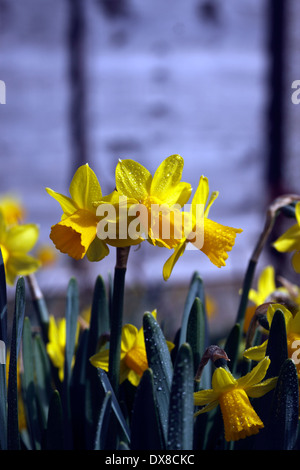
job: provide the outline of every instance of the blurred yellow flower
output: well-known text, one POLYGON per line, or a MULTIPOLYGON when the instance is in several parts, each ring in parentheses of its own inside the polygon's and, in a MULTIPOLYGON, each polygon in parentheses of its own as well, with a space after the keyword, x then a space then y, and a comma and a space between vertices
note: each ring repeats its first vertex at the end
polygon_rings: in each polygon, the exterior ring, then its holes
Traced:
POLYGON ((40 262, 35 258, 27 254, 30 250, 32 250, 37 241, 39 234, 39 228, 34 224, 30 224, 7 226, 1 211, 0 214, 0 246, 5 269, 6 280, 9 285, 13 285, 17 276, 19 275, 24 276, 35 272, 40 266, 40 262))
MULTIPOLYGON (((144 372, 148 367, 146 351, 143 328, 139 330, 133 325, 127 324, 122 327, 120 367, 120 383, 124 382, 127 378, 134 386, 138 386, 141 378, 144 372)), ((105 349, 102 349, 90 358, 90 361, 93 366, 109 371, 109 349, 105 349)), ((174 347, 173 343, 166 341, 170 351, 174 347)), ((155 311, 151 313, 155 316, 157 315, 155 311)))
MULTIPOLYGON (((58 318, 56 321, 53 315, 50 315, 49 320, 49 327, 48 331, 49 341, 46 346, 47 351, 50 358, 53 364, 58 370, 58 375, 60 380, 63 381, 64 377, 65 352, 66 342, 66 318, 58 318)), ((77 344, 80 328, 78 322, 77 326, 76 337, 76 344, 77 344)), ((74 363, 74 357, 73 360, 74 363)))
POLYGON ((12 225, 23 222, 25 217, 26 212, 24 207, 21 201, 15 196, 8 194, 0 197, 0 210, 2 213, 5 221, 7 225, 12 225))
POLYGON ((296 219, 297 223, 292 226, 273 243, 275 249, 280 252, 294 252, 292 259, 292 263, 295 271, 300 274, 300 202, 298 202, 295 209, 296 219))
POLYGON ((57 259, 57 253, 54 248, 54 247, 48 244, 40 244, 37 248, 36 252, 36 256, 40 262, 43 267, 49 266, 54 264, 57 259))
POLYGON ((140 224, 147 229, 146 237, 148 241, 154 245, 163 246, 169 248, 176 246, 177 242, 175 214, 188 200, 191 193, 191 186, 189 183, 181 182, 184 160, 180 155, 171 155, 164 160, 159 166, 155 172, 154 176, 142 165, 132 160, 120 160, 116 168, 116 188, 118 193, 128 198, 132 207, 134 205, 145 208, 145 212, 139 216, 140 224), (166 236, 163 232, 164 228, 168 228, 166 236))
POLYGON ((98 261, 104 258, 109 252, 107 245, 97 237, 97 226, 99 219, 96 215, 96 209, 94 202, 102 199, 102 193, 100 185, 95 174, 88 164, 79 167, 74 175, 69 188, 71 198, 56 192, 49 188, 46 188, 47 193, 59 202, 63 211, 61 221, 55 225, 51 227, 50 237, 57 249, 77 260, 82 259, 86 254, 89 261, 98 261))
POLYGON ((219 405, 222 413, 225 431, 225 439, 228 441, 235 441, 256 434, 264 425, 252 406, 248 397, 261 397, 275 387, 277 378, 273 378, 262 381, 265 376, 270 363, 270 359, 265 357, 252 371, 238 379, 235 378, 227 368, 220 367, 215 370, 212 379, 212 389, 199 391, 194 393, 194 402, 195 406, 204 406, 194 415, 198 415, 209 411, 219 405))
POLYGON ((237 232, 241 233, 243 229, 237 229, 219 224, 208 218, 209 211, 213 203, 218 196, 218 192, 213 192, 209 199, 209 183, 207 177, 201 176, 198 187, 192 200, 190 212, 183 214, 184 220, 183 226, 185 227, 184 235, 177 244, 173 253, 165 263, 163 269, 163 276, 166 281, 169 278, 175 265, 179 258, 184 252, 188 243, 191 243, 208 257, 213 264, 220 268, 225 265, 225 261, 228 257, 228 253, 234 245, 237 232), (199 217, 199 211, 197 207, 202 211, 203 218, 199 217), (190 226, 190 233, 186 230, 186 226, 190 226))

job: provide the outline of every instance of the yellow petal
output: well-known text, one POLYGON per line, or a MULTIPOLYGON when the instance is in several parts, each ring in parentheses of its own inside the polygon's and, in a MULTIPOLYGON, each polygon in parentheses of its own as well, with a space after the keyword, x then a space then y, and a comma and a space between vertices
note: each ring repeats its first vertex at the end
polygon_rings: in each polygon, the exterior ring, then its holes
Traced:
POLYGON ((132 160, 128 159, 126 160, 120 160, 116 168, 116 187, 118 192, 123 195, 129 198, 133 198, 140 202, 149 196, 152 177, 149 171, 144 167, 140 164, 132 160))
POLYGON ((16 225, 10 228, 7 234, 5 246, 8 251, 11 252, 16 251, 25 253, 29 251, 33 248, 37 241, 39 236, 39 228, 34 224, 26 224, 24 225, 16 225))
POLYGON ((186 204, 190 197, 192 191, 192 187, 189 183, 181 182, 176 185, 172 191, 169 191, 168 195, 165 196, 164 202, 170 206, 171 207, 174 205, 178 205, 182 207, 186 204))
POLYGON ((214 372, 212 379, 212 386, 214 391, 218 393, 222 393, 236 385, 237 381, 230 372, 230 371, 222 367, 218 367, 214 372))
POLYGON ((209 195, 209 185, 208 178, 202 175, 200 178, 197 189, 196 190, 192 200, 192 204, 201 204, 204 206, 206 205, 209 195))
POLYGON ((247 349, 243 354, 246 358, 256 361, 260 361, 265 357, 268 340, 265 341, 265 342, 258 346, 255 346, 247 349))
POLYGON ((242 230, 222 225, 209 219, 205 218, 204 221, 204 243, 201 251, 206 254, 212 263, 218 267, 225 266, 225 261, 228 257, 228 253, 232 248, 235 242, 236 234, 242 232, 242 230))
POLYGON ((5 267, 6 272, 6 276, 8 284, 13 285, 15 280, 18 275, 25 276, 34 272, 40 267, 40 262, 33 257, 23 253, 12 253, 9 257, 5 267))
POLYGON ((184 162, 183 158, 179 155, 171 155, 164 160, 159 166, 154 174, 151 186, 151 195, 157 198, 161 201, 167 201, 169 197, 172 201, 172 194, 176 187, 180 183, 184 162))
POLYGON ((88 260, 92 262, 96 262, 101 260, 106 256, 109 254, 109 249, 107 245, 101 240, 97 237, 96 237, 89 247, 86 253, 88 260))
POLYGON ((179 258, 184 253, 186 244, 185 239, 184 242, 178 244, 173 253, 168 259, 165 263, 163 267, 163 277, 166 282, 169 278, 175 265, 179 258))
POLYGON ((300 249, 300 228, 298 224, 296 224, 291 227, 273 243, 274 248, 278 251, 281 252, 288 252, 300 249))
POLYGON ((92 213, 84 210, 78 210, 77 212, 52 227, 51 230, 50 237, 57 249, 73 258, 78 260, 83 258, 91 244, 96 237, 96 231, 98 220, 92 213))
POLYGON ((102 351, 100 351, 94 355, 89 359, 91 364, 95 367, 100 368, 106 371, 110 370, 109 369, 109 351, 110 350, 106 349, 102 351))
POLYGON ((197 406, 203 406, 211 402, 216 400, 218 398, 218 394, 213 390, 211 389, 207 389, 209 390, 202 390, 194 393, 194 405, 197 406))
POLYGON ((133 325, 129 324, 125 324, 123 328, 122 328, 121 349, 124 354, 125 351, 125 353, 132 349, 135 344, 137 338, 138 332, 137 328, 133 325))
POLYGON ((263 299, 261 303, 265 302, 268 297, 276 290, 275 279, 275 271, 273 266, 267 266, 262 272, 259 278, 258 283, 258 289, 259 291, 262 295, 263 299))
POLYGON ((102 196, 101 188, 97 178, 93 170, 89 167, 88 163, 78 168, 72 179, 69 190, 72 198, 79 208, 88 210, 95 213, 96 210, 94 206, 94 202, 100 200, 102 196))
POLYGON ((67 217, 71 215, 79 209, 77 205, 72 199, 49 188, 46 188, 46 190, 50 196, 54 198, 57 202, 58 201, 63 211, 63 218, 67 217))
POLYGON ((273 377, 271 378, 266 380, 247 389, 247 395, 252 398, 258 398, 264 395, 273 389, 276 385, 278 377, 273 377))
POLYGON ((259 362, 251 371, 244 376, 238 379, 238 387, 243 389, 247 391, 248 388, 262 381, 266 374, 268 368, 270 364, 270 360, 268 357, 264 357, 264 359, 259 362))

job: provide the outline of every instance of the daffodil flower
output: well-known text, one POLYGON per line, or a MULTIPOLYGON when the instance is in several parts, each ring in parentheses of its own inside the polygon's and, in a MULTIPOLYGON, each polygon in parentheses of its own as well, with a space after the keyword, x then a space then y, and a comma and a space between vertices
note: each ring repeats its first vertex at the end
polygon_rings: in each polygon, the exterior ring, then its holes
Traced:
POLYGON ((237 232, 241 234, 242 230, 222 225, 208 218, 210 209, 213 203, 218 196, 218 192, 213 192, 209 199, 209 183, 207 177, 201 176, 197 189, 192 200, 189 214, 183 213, 184 220, 183 224, 184 228, 184 235, 177 244, 172 255, 165 263, 163 269, 163 276, 166 281, 169 278, 176 263, 183 254, 186 248, 188 243, 191 243, 205 254, 213 264, 220 268, 225 265, 225 261, 228 257, 228 253, 234 245, 237 232), (197 208, 202 208, 202 216, 198 213, 197 208), (190 226, 190 233, 185 226, 186 225, 190 226))
POLYGON ((297 273, 300 273, 300 201, 296 205, 295 211, 296 219, 297 223, 292 226, 273 243, 275 249, 280 252, 294 252, 292 258, 292 262, 294 269, 297 273))
MULTIPOLYGON (((59 318, 56 321, 53 315, 50 315, 49 320, 49 324, 48 333, 49 341, 46 345, 47 352, 53 364, 58 370, 58 375, 60 380, 63 381, 64 377, 65 352, 66 342, 66 321, 65 317, 59 318)), ((77 344, 79 333, 79 324, 77 325, 75 344, 77 344)), ((74 357, 73 362, 74 364, 74 357)))
MULTIPOLYGON (((124 382, 127 378, 133 386, 137 387, 144 372, 148 367, 143 328, 139 330, 133 325, 129 324, 125 324, 122 329, 120 367, 120 383, 124 382)), ((93 356, 90 359, 91 364, 96 367, 109 371, 109 349, 102 349, 93 356)), ((173 343, 166 341, 170 351, 174 347, 173 343)), ((151 313, 157 316, 155 311, 151 313)))
MULTIPOLYGON (((295 341, 300 341, 300 309, 294 316, 284 305, 275 303, 269 305, 267 312, 267 318, 270 328, 276 310, 281 310, 283 313, 285 321, 287 338, 288 356, 290 359, 295 351, 293 345, 295 341)), ((244 353, 245 357, 252 360, 259 361, 265 356, 267 348, 268 340, 267 338, 261 345, 252 347, 247 349, 244 353)), ((298 375, 300 375, 300 363, 295 366, 297 367, 298 375)))
POLYGON ((39 234, 39 230, 38 226, 34 224, 30 224, 7 226, 1 211, 0 213, 0 245, 4 266, 5 268, 6 280, 9 285, 13 285, 17 276, 19 275, 24 276, 35 272, 40 266, 40 262, 32 256, 27 253, 32 250, 38 239, 39 234))
POLYGON ((57 249, 77 260, 82 259, 86 254, 89 261, 98 261, 104 258, 109 253, 109 249, 106 243, 97 237, 97 226, 99 219, 96 215, 96 209, 94 202, 102 199, 102 193, 100 185, 96 176, 92 169, 87 164, 78 168, 72 179, 69 189, 70 197, 58 193, 47 187, 47 193, 59 202, 63 211, 61 221, 55 225, 51 227, 50 237, 57 249))
POLYGON ((250 372, 237 380, 227 368, 220 367, 215 370, 212 379, 212 389, 199 391, 194 393, 194 405, 204 407, 195 413, 198 415, 208 411, 219 405, 222 413, 225 431, 225 439, 228 441, 235 441, 258 433, 260 429, 265 426, 255 411, 250 402, 249 398, 256 398, 262 396, 275 387, 277 378, 273 378, 262 381, 265 376, 271 360, 266 356, 262 361, 253 368, 250 372))
POLYGON ((116 168, 116 189, 119 194, 128 198, 132 205, 146 209, 139 217, 141 225, 146 228, 146 232, 147 240, 154 245, 163 246, 169 248, 175 247, 177 243, 176 236, 176 216, 181 208, 189 199, 191 192, 191 188, 190 184, 181 181, 184 162, 180 155, 171 155, 164 160, 158 167, 153 176, 150 173, 144 166, 132 160, 120 160, 116 168), (167 229, 165 235, 163 229, 167 229))

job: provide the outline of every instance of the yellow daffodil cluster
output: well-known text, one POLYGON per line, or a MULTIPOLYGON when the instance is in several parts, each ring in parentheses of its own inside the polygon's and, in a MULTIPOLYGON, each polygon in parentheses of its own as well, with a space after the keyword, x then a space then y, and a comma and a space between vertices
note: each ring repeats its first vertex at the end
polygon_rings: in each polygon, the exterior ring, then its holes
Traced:
POLYGON ((109 195, 103 196, 97 177, 88 164, 79 167, 74 176, 69 187, 70 197, 46 188, 47 192, 60 203, 63 212, 60 222, 52 226, 50 237, 57 249, 78 260, 86 256, 91 261, 99 261, 109 254, 109 246, 120 247, 136 245, 146 240, 154 246, 164 247, 175 250, 164 265, 163 276, 165 280, 169 278, 176 262, 190 243, 200 250, 218 267, 224 266, 229 252, 234 246, 236 235, 243 230, 222 225, 208 218, 210 207, 219 194, 214 191, 209 198, 209 185, 207 177, 201 177, 188 211, 182 210, 190 198, 192 191, 191 184, 181 181, 184 162, 180 155, 171 155, 162 162, 153 175, 142 165, 132 160, 119 160, 115 172, 115 189, 109 195))
POLYGON ((19 200, 11 196, 3 196, 0 200, 0 245, 6 276, 6 280, 9 285, 13 285, 18 275, 27 275, 33 273, 39 268, 40 264, 39 260, 28 254, 34 247, 39 237, 39 229, 37 225, 30 223, 25 225, 23 222, 25 212, 23 207, 19 200))

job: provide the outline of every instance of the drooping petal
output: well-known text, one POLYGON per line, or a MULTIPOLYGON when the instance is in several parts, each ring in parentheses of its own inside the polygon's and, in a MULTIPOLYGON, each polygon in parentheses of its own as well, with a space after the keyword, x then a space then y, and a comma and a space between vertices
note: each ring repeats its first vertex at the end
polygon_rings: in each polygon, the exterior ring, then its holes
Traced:
POLYGON ((71 215, 79 209, 77 205, 72 199, 49 188, 46 188, 47 193, 57 201, 58 201, 63 211, 62 219, 63 219, 71 215))
POLYGON ((248 388, 262 381, 266 374, 268 368, 270 364, 270 360, 268 357, 264 357, 264 359, 259 362, 251 371, 244 376, 238 379, 238 386, 243 389, 247 391, 248 388))
POLYGON ((168 200, 169 197, 172 198, 172 193, 181 180, 184 163, 183 158, 179 155, 175 154, 168 157, 160 164, 155 173, 152 181, 151 186, 150 195, 155 197, 164 202, 168 200))
POLYGON ((204 243, 201 251, 206 254, 212 263, 218 267, 225 266, 225 261, 228 257, 228 253, 233 247, 235 242, 236 234, 242 232, 242 229, 237 229, 230 227, 222 225, 209 219, 205 218, 204 223, 204 243))
POLYGON ((184 241, 179 243, 174 250, 173 254, 168 258, 163 267, 163 277, 165 281, 168 280, 171 274, 174 267, 180 256, 184 253, 186 244, 185 239, 184 241))
POLYGON ((33 224, 26 224, 24 225, 18 225, 12 226, 9 230, 7 234, 5 246, 8 251, 11 252, 15 251, 24 253, 29 251, 33 248, 37 241, 39 236, 39 229, 37 225, 33 224))
POLYGON ((265 357, 267 346, 268 340, 267 340, 260 345, 249 348, 243 353, 244 357, 255 361, 260 361, 265 357))
POLYGON ((125 196, 129 198, 133 198, 140 202, 145 199, 149 195, 151 186, 152 176, 146 168, 140 164, 132 160, 129 159, 125 160, 120 160, 116 168, 115 176, 116 182, 116 186, 118 193, 125 196))
POLYGON ((96 262, 101 260, 106 256, 109 254, 109 249, 107 245, 103 241, 96 237, 89 247, 86 253, 87 259, 92 262, 96 262))
POLYGON ((90 165, 86 164, 79 167, 74 175, 69 188, 70 194, 73 200, 79 208, 87 210, 95 213, 96 210, 94 206, 94 202, 100 200, 102 196, 101 188, 99 183, 97 177, 94 172, 89 166, 90 165))
POLYGON ((300 228, 298 224, 296 224, 291 227, 274 242, 273 245, 276 250, 280 252, 288 252, 300 249, 300 228))

